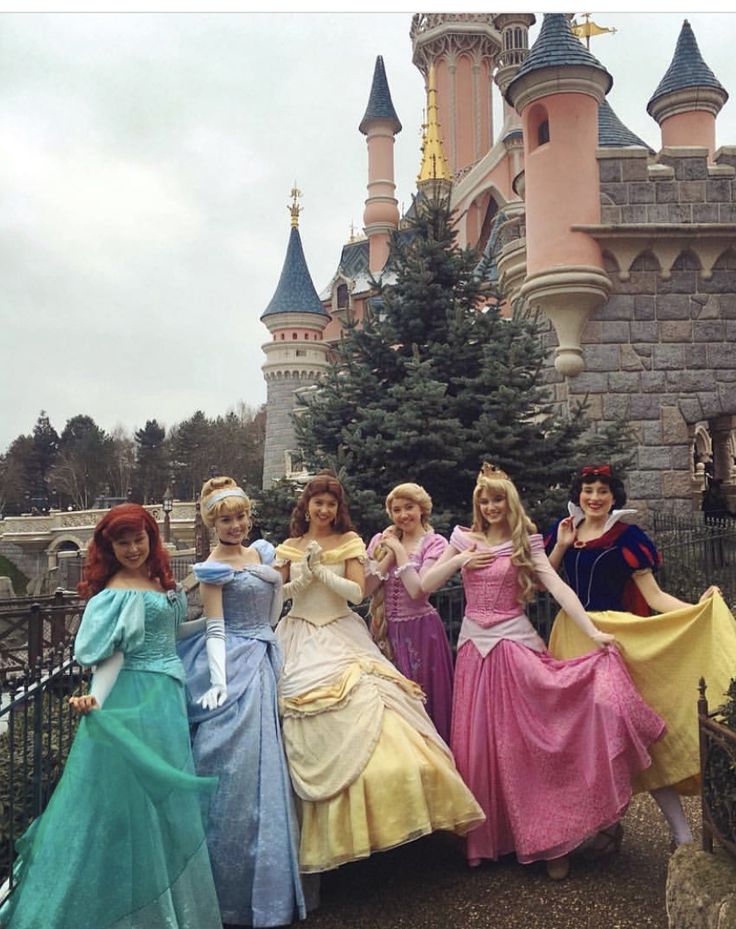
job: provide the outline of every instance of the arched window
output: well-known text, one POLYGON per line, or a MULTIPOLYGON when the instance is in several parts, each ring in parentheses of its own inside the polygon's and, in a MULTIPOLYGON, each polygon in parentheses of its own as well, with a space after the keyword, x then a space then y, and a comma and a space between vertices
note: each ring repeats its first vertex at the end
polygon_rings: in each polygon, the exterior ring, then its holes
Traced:
POLYGON ((347 284, 343 283, 338 285, 336 295, 338 309, 348 308, 348 289, 347 284))

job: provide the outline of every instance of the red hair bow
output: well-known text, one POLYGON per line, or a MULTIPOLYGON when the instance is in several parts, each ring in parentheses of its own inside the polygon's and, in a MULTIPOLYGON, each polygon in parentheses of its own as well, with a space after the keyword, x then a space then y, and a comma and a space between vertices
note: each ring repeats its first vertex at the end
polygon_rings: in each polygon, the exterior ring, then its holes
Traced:
POLYGON ((608 465, 604 465, 600 466, 586 466, 581 469, 582 476, 587 476, 591 475, 595 476, 602 475, 610 478, 612 476, 611 467, 608 465))

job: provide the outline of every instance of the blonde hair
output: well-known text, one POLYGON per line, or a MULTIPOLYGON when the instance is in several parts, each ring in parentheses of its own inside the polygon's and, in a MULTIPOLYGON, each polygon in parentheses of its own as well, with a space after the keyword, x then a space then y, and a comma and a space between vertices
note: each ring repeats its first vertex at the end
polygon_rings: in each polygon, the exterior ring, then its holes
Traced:
POLYGON ((519 588, 517 600, 521 606, 535 597, 536 581, 531 555, 530 534, 536 533, 536 527, 525 511, 516 488, 508 477, 488 477, 480 473, 473 495, 473 521, 471 529, 477 533, 484 534, 488 525, 481 512, 479 500, 483 493, 504 495, 507 503, 507 518, 511 533, 512 550, 511 563, 518 568, 518 576, 519 588))
POLYGON ((392 503, 398 498, 406 499, 420 506, 422 526, 426 529, 430 528, 429 517, 432 511, 432 500, 429 494, 421 485, 411 482, 407 482, 395 486, 389 493, 385 502, 385 508, 389 518, 393 519, 391 511, 392 503))
POLYGON ((216 476, 205 481, 201 489, 199 501, 201 514, 203 521, 208 528, 213 528, 216 519, 224 515, 245 511, 250 523, 251 515, 251 501, 238 485, 235 480, 227 476, 216 476), (238 491, 239 493, 228 494, 208 505, 214 495, 227 490, 238 491))
MULTIPOLYGON (((394 487, 389 493, 385 502, 385 508, 389 518, 393 519, 391 508, 393 502, 397 499, 406 499, 420 507, 422 527, 426 530, 431 529, 429 519, 432 509, 432 499, 426 490, 419 484, 412 482, 405 482, 394 487)), ((369 611, 371 619, 370 630, 375 643, 389 660, 393 660, 394 656, 388 636, 388 623, 385 612, 385 596, 384 585, 380 584, 374 593, 370 602, 369 611)), ((374 550, 373 556, 377 561, 381 561, 387 553, 387 548, 383 543, 379 543, 374 550)))

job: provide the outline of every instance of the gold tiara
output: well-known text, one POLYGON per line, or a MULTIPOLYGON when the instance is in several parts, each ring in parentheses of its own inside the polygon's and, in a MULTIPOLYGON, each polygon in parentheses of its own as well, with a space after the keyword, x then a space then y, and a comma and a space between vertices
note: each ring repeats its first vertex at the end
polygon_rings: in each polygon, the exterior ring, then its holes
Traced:
POLYGON ((503 470, 488 462, 484 462, 478 476, 479 480, 481 478, 501 480, 510 480, 508 474, 503 470))

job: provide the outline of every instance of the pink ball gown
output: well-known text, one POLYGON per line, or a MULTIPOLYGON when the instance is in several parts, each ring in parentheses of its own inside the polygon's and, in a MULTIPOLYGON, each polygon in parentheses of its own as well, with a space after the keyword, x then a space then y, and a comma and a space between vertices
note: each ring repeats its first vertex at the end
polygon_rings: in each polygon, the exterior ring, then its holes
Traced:
MULTIPOLYGON (((467 855, 471 863, 515 852, 519 862, 556 858, 575 849, 585 838, 619 820, 631 798, 633 777, 652 763, 647 747, 663 734, 663 720, 640 697, 616 648, 592 648, 589 653, 568 661, 552 659, 518 602, 518 569, 511 563, 511 542, 492 547, 494 559, 488 567, 463 571, 466 611, 458 643, 454 691, 451 744, 459 771, 486 813, 486 821, 468 834, 467 855)), ((540 534, 530 538, 535 575, 570 615, 585 623, 585 613, 575 594, 561 581, 546 558, 540 534)), ((479 550, 485 545, 458 527, 452 534, 450 545, 461 552, 474 542, 479 550)))

